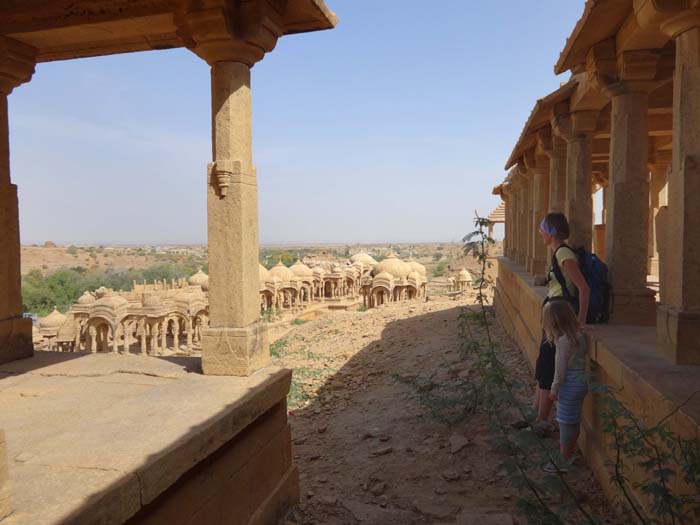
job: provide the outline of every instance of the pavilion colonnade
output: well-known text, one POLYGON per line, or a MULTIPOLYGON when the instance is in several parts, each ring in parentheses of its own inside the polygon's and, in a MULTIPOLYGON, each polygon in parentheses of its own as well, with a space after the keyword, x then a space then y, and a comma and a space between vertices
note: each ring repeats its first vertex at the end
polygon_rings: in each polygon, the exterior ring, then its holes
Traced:
POLYGON ((554 92, 538 100, 507 163, 508 176, 494 191, 506 204, 504 255, 542 280, 550 258, 537 232, 540 220, 549 212, 565 212, 572 228, 569 244, 594 251, 608 264, 614 299, 611 324, 656 325, 658 350, 677 364, 700 364, 700 172, 700 2, 687 0, 662 4, 648 0, 636 0, 627 12, 589 2, 555 68, 555 73, 571 72, 571 79, 554 92), (594 209, 593 194, 600 191, 598 210, 594 209), (649 284, 657 280, 659 284, 658 296, 649 284), (602 216, 596 225, 596 212, 602 216))

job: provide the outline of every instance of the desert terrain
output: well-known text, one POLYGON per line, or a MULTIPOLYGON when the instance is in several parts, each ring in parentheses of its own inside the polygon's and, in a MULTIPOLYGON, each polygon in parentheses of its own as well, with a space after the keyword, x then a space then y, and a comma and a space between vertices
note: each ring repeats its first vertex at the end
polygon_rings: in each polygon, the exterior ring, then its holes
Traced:
MULTIPOLYGON (((44 245, 24 245, 21 249, 22 275, 38 269, 45 273, 67 268, 81 267, 90 270, 120 270, 143 269, 165 262, 181 261, 190 259, 205 264, 207 257, 207 245, 152 245, 134 246, 112 245, 56 245, 48 240, 44 245)), ((383 243, 373 244, 287 245, 260 246, 260 261, 267 266, 274 265, 280 260, 286 263, 308 255, 320 258, 339 259, 364 250, 377 258, 393 251, 398 257, 406 259, 411 256, 426 266, 429 270, 433 270, 442 262, 457 260, 462 255, 462 245, 458 243, 383 243)))
MULTIPOLYGON (((274 364, 295 370, 289 403, 293 437, 293 454, 301 474, 301 504, 288 516, 287 524, 417 524, 450 523, 489 525, 526 524, 516 505, 521 495, 501 465, 505 457, 497 451, 497 438, 489 423, 489 416, 474 402, 472 385, 478 383, 479 376, 461 350, 458 326, 458 314, 475 303, 473 293, 458 301, 440 298, 421 303, 397 303, 366 311, 312 313, 286 327, 274 328, 271 349, 274 364)), ((607 523, 616 523, 591 472, 583 465, 567 476, 584 504, 609 517, 607 523)), ((527 387, 518 392, 525 403, 530 396, 531 373, 519 350, 498 327, 492 325, 503 361, 527 387)), ((559 436, 553 435, 545 440, 556 449, 559 436)), ((532 476, 543 477, 538 467, 532 476)))

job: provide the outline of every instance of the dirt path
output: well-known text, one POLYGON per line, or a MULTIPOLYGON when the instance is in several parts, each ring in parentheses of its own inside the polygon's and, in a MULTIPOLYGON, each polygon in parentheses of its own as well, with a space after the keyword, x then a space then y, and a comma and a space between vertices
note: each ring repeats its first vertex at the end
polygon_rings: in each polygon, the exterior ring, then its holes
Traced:
MULTIPOLYGON (((277 364, 295 369, 290 405, 295 460, 301 472, 301 504, 288 516, 288 523, 314 524, 401 524, 452 523, 488 525, 524 523, 517 510, 518 493, 501 467, 502 457, 496 452, 486 413, 474 409, 473 389, 467 387, 474 374, 461 352, 458 331, 459 302, 444 301, 390 306, 364 312, 340 312, 293 327, 272 346, 277 364)), ((590 473, 584 469, 571 477, 576 488, 600 508, 606 504, 590 473)), ((503 359, 526 380, 530 374, 521 354, 498 331, 497 336, 504 341, 503 359)))

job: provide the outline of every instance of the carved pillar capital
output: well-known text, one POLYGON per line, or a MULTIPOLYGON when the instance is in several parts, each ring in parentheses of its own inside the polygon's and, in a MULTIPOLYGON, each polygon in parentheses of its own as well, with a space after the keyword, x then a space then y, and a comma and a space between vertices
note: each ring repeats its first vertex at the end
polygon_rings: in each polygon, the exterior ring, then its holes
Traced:
POLYGON ((544 152, 540 151, 536 148, 532 148, 524 153, 523 158, 527 171, 533 174, 541 174, 539 175, 547 174, 549 170, 549 158, 544 152))
POLYGON ((663 78, 659 78, 661 53, 659 50, 635 50, 627 51, 617 54, 614 39, 610 39, 597 44, 590 49, 587 58, 586 67, 589 74, 601 90, 610 98, 618 95, 630 93, 648 93, 659 85, 663 78))
POLYGON ((30 81, 34 73, 36 58, 36 50, 32 47, 10 38, 6 37, 0 35, 0 96, 7 96, 17 87, 22 84, 30 81))
POLYGON ((551 120, 551 125, 554 132, 568 142, 584 140, 590 140, 596 130, 599 111, 594 110, 578 111, 569 113, 555 107, 551 120))
POLYGON ((278 0, 257 0, 249 2, 227 2, 218 7, 206 9, 188 11, 177 16, 178 33, 185 42, 189 49, 212 66, 219 62, 241 62, 251 67, 264 58, 265 53, 272 51, 275 47, 278 39, 283 33, 283 18, 287 2, 278 0))

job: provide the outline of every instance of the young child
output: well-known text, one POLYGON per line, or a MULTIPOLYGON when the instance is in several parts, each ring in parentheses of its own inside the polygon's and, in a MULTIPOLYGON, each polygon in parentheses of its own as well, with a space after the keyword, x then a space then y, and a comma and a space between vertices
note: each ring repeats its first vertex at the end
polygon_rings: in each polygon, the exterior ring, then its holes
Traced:
MULTIPOLYGON (((554 379, 551 387, 550 398, 557 402, 556 417, 559 425, 561 456, 570 461, 574 452, 579 434, 582 405, 588 389, 585 370, 588 341, 581 329, 574 309, 568 301, 556 300, 548 303, 543 310, 543 321, 545 336, 556 346, 554 379)), ((547 472, 561 472, 565 470, 550 463, 544 467, 547 472)))

